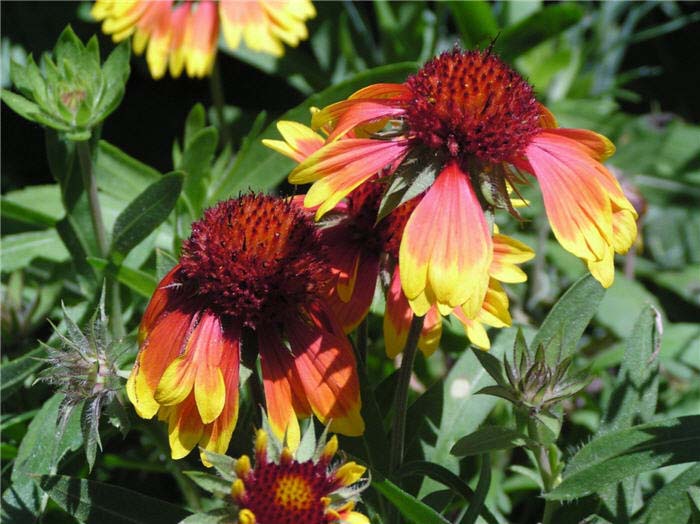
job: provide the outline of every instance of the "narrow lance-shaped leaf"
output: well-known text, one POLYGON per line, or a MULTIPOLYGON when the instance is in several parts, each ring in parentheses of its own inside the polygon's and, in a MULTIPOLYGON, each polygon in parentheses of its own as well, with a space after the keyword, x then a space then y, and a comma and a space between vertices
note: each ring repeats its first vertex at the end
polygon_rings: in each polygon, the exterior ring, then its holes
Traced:
POLYGON ((153 231, 167 218, 178 199, 183 183, 183 175, 179 173, 171 173, 164 176, 158 181, 150 185, 144 192, 137 196, 117 218, 114 227, 111 251, 112 259, 119 264, 127 254, 153 231))

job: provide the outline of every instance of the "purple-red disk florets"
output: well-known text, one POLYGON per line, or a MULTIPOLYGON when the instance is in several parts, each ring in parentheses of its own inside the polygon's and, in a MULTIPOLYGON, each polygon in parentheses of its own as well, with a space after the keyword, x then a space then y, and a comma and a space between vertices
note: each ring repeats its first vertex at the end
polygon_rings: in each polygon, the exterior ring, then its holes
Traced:
POLYGON ((496 162, 509 161, 517 154, 522 152, 534 134, 538 131, 541 112, 532 88, 521 76, 488 50, 482 51, 464 51, 456 48, 433 59, 406 81, 414 97, 407 106, 406 121, 414 139, 434 149, 444 149, 449 156, 458 157, 472 155, 485 162, 496 162))
POLYGON ((246 326, 256 328, 262 320, 272 321, 280 320, 319 299, 325 292, 330 282, 330 272, 318 231, 311 218, 288 201, 268 196, 253 194, 222 202, 206 211, 203 218, 193 224, 191 237, 184 242, 179 280, 199 296, 207 299, 210 307, 221 314, 234 316, 246 326))

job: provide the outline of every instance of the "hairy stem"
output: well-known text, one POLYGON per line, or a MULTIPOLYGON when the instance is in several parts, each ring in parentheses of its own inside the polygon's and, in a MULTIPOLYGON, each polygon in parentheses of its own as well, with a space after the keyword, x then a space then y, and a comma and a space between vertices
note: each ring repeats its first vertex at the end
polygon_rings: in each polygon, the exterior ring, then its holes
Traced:
MULTIPOLYGON (((96 179, 93 168, 92 157, 88 141, 75 142, 80 163, 83 183, 88 199, 91 219, 100 255, 104 258, 108 257, 109 249, 98 193, 96 179)), ((118 340, 123 337, 125 333, 120 296, 119 285, 115 278, 106 276, 106 287, 110 296, 110 302, 109 315, 111 320, 113 333, 118 340)))

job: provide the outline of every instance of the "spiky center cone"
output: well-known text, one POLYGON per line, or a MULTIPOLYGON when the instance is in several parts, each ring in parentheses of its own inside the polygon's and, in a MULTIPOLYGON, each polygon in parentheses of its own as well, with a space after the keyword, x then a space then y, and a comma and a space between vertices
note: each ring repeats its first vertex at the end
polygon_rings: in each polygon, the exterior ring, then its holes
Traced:
POLYGON ((444 150, 449 156, 463 158, 471 155, 484 162, 501 162, 509 160, 522 151, 537 130, 541 113, 532 88, 523 78, 488 50, 482 51, 464 51, 457 49, 438 56, 426 64, 419 72, 408 79, 407 84, 414 96, 406 109, 406 121, 411 133, 417 141, 431 148, 444 150))
POLYGON ((292 461, 280 464, 269 462, 258 464, 245 481, 245 494, 240 506, 254 513, 256 524, 328 524, 325 512, 327 506, 322 499, 330 494, 337 486, 336 480, 328 475, 326 465, 322 463, 315 464, 311 461, 301 462, 292 461))
POLYGON ((312 220, 288 201, 268 196, 251 194, 232 200, 224 201, 206 211, 203 218, 192 225, 192 235, 183 245, 181 283, 195 295, 206 300, 211 308, 221 314, 236 317, 243 325, 255 329, 263 321, 283 320, 289 315, 294 315, 324 294, 330 280, 330 272, 318 231, 312 220))

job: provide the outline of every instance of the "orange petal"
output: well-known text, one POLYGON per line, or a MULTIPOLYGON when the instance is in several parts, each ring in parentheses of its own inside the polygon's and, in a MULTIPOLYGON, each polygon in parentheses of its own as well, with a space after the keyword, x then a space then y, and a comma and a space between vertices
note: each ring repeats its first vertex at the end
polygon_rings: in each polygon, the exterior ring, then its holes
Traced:
MULTIPOLYGON (((200 444, 205 449, 221 454, 225 454, 229 444, 236 425, 238 415, 240 343, 240 334, 237 329, 228 328, 224 331, 222 357, 220 367, 224 379, 226 396, 224 407, 218 418, 212 423, 206 426, 200 444)), ((209 464, 202 458, 205 465, 209 464)))
POLYGON ((309 157, 290 174, 289 180, 292 184, 315 182, 309 190, 304 201, 306 207, 320 206, 315 217, 318 219, 335 206, 354 189, 387 166, 405 155, 408 145, 406 141, 390 141, 370 139, 345 139, 328 144, 309 157))
POLYGON ((352 436, 361 435, 364 431, 364 422, 360 414, 361 405, 356 365, 352 348, 346 337, 340 337, 301 321, 288 323, 287 330, 294 357, 294 364, 310 405, 315 415, 325 424, 330 423, 330 431, 352 436))
POLYGON ((557 134, 555 130, 542 132, 533 138, 526 151, 526 155, 533 173, 540 183, 547 214, 555 236, 563 247, 586 261, 594 276, 606 287, 612 284, 614 276, 613 247, 622 249, 636 233, 636 226, 632 226, 630 218, 637 216, 631 205, 624 196, 612 174, 592 156, 591 146, 577 142, 568 137, 557 134))
POLYGON ((329 305, 336 319, 341 325, 345 334, 353 331, 368 314, 373 298, 379 271, 379 258, 365 254, 359 257, 356 271, 358 286, 353 283, 352 292, 348 297, 341 294, 340 280, 337 287, 333 289, 328 300, 329 305))
POLYGON ((431 308, 426 315, 423 322, 423 326, 418 343, 418 348, 423 352, 424 356, 428 357, 433 354, 438 347, 441 339, 442 329, 442 317, 437 308, 431 308))
POLYGON ((289 348, 283 345, 274 331, 268 328, 258 330, 258 337, 264 389, 269 420, 272 430, 280 440, 286 438, 290 448, 294 449, 298 446, 300 439, 300 432, 297 414, 304 416, 311 411, 306 398, 306 394, 295 371, 294 359, 289 348))
POLYGON ((413 312, 402 290, 398 265, 394 271, 390 286, 386 295, 386 304, 383 325, 386 355, 390 358, 395 358, 404 349, 413 316, 413 312))
POLYGON ((466 174, 462 172, 456 163, 452 162, 446 166, 411 215, 406 225, 399 250, 399 260, 403 289, 416 314, 423 315, 428 311, 425 305, 434 303, 442 310, 450 311, 461 304, 475 315, 480 308, 488 283, 488 269, 493 257, 492 240, 484 214, 466 174), (415 299, 423 294, 428 298, 419 305, 415 299))
POLYGON ((575 141, 586 149, 589 155, 593 158, 602 162, 614 154, 616 149, 613 143, 606 137, 602 135, 586 129, 564 128, 556 128, 548 131, 555 135, 564 137, 575 141))
POLYGON ((134 367, 127 383, 127 393, 139 416, 146 418, 152 418, 158 410, 159 406, 154 397, 156 389, 166 369, 184 350, 184 346, 191 329, 196 325, 197 315, 176 309, 161 315, 154 327, 142 344, 134 367))
POLYGON ((175 284, 175 276, 178 272, 180 268, 179 263, 170 270, 160 282, 157 287, 146 308, 139 327, 138 338, 138 343, 141 344, 149 334, 158 318, 168 305, 172 305, 175 300, 171 294, 175 284))

